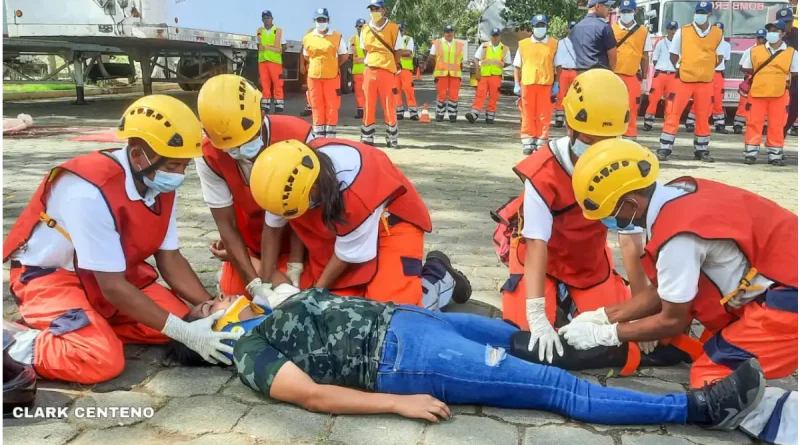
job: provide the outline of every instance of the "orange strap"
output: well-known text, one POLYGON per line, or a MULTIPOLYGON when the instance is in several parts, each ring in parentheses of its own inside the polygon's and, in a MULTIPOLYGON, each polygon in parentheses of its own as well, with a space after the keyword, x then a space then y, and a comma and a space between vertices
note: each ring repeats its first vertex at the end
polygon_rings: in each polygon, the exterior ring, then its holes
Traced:
MULTIPOLYGON (((685 352, 695 361, 701 357, 704 353, 703 345, 704 341, 701 335, 701 340, 696 340, 685 334, 680 334, 666 340, 665 344, 670 344, 685 352)), ((709 331, 705 329, 703 336, 709 331)))
POLYGON ((71 242, 71 237, 64 228, 58 225, 57 221, 52 218, 45 212, 41 212, 40 215, 39 220, 47 225, 47 227, 55 229, 69 241, 71 242))
POLYGON ((764 289, 759 285, 753 285, 752 280, 757 276, 758 272, 755 268, 751 268, 747 273, 740 281, 739 286, 720 300, 720 304, 724 305, 741 292, 742 293, 749 291, 756 291, 764 289))
POLYGON ((386 216, 386 212, 385 212, 381 215, 380 219, 384 228, 386 232, 387 236, 391 236, 390 230, 390 226, 388 220, 386 216))
POLYGON ((700 337, 699 342, 702 344, 704 344, 712 338, 714 334, 715 333, 711 331, 708 329, 706 327, 700 337))
POLYGON ((621 371, 621 376, 628 376, 633 374, 640 365, 641 357, 641 353, 638 346, 637 342, 628 342, 628 349, 627 360, 621 371))

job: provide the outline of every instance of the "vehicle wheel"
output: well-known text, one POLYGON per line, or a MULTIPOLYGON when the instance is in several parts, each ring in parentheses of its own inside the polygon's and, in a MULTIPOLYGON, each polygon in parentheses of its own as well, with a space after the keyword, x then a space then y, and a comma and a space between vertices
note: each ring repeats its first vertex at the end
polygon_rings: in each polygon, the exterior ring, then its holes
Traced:
POLYGON ((180 83, 178 84, 182 91, 193 91, 193 85, 184 83, 180 83))

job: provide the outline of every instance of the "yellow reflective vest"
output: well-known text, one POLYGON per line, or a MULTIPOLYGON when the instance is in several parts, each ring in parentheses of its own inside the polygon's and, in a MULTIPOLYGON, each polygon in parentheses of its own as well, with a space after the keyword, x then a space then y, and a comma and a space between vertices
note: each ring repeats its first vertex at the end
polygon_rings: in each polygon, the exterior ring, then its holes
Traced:
POLYGON ((273 26, 269 31, 262 27, 257 30, 257 37, 260 45, 264 47, 264 50, 258 52, 258 62, 270 62, 278 64, 282 64, 282 47, 281 43, 282 39, 282 30, 276 26, 273 26))

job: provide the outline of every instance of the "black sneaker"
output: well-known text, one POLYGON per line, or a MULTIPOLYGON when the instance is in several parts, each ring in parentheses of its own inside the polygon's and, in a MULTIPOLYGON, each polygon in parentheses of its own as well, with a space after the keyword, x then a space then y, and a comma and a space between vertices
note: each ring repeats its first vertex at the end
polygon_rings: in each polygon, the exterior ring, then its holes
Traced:
POLYGON ((535 150, 532 148, 523 148, 522 153, 527 156, 532 154, 535 150))
POLYGON ((798 136, 798 129, 793 127, 788 131, 788 135, 793 136, 798 136))
POLYGON ((451 123, 455 123, 457 119, 457 116, 449 116, 449 120, 451 123))
POLYGON ((775 166, 784 166, 785 164, 784 160, 782 159, 775 159, 769 161, 769 164, 775 166))
POLYGON ((444 118, 444 115, 436 115, 435 117, 435 121, 438 122, 443 122, 444 118))
POLYGON ((658 149, 657 152, 657 159, 660 161, 666 161, 672 152, 670 150, 662 149, 658 149))
POLYGON ((555 121, 553 125, 554 128, 562 128, 564 125, 563 121, 555 121))
POLYGON ((646 123, 644 124, 643 125, 643 131, 651 131, 653 127, 652 126, 652 125, 646 123))
POLYGON ((747 154, 744 158, 744 163, 747 165, 752 165, 756 163, 757 159, 755 156, 747 156, 747 154))
POLYGON ((697 149, 694 153, 694 158, 695 160, 699 160, 705 162, 711 163, 715 162, 715 159, 706 151, 697 151, 697 149))
POLYGON ((363 111, 364 110, 361 109, 357 110, 356 115, 353 117, 356 119, 363 119, 363 111))
POLYGON ((496 120, 487 118, 486 120, 485 118, 485 123, 488 124, 494 124, 496 120))
POLYGON ((695 125, 691 124, 686 124, 685 127, 687 133, 691 133, 694 132, 695 128, 695 125))
POLYGON ((730 131, 728 130, 723 126, 716 126, 715 129, 715 133, 720 134, 730 134, 730 131))
POLYGON ((410 115, 410 120, 415 121, 419 121, 420 118, 418 113, 417 115, 416 113, 410 115))
POLYGON ((404 112, 400 113, 397 113, 396 116, 397 120, 404 120, 404 112))
POLYGON ((476 115, 470 112, 465 114, 465 118, 467 119, 469 123, 474 124, 476 120, 476 115))
POLYGON ((765 389, 766 382, 757 359, 753 358, 741 364, 728 376, 705 385, 703 388, 690 390, 687 394, 688 404, 688 422, 711 429, 726 430, 734 430, 754 409, 762 399, 765 389))
POLYGON ((285 109, 281 108, 276 107, 275 110, 274 114, 283 114, 284 110, 285 109))
POLYGON ((313 115, 312 114, 312 110, 309 108, 307 108, 300 112, 300 116, 305 117, 313 115))
POLYGON ((439 261, 453 278, 455 283, 452 295, 452 300, 457 303, 461 304, 465 303, 470 299, 472 291, 471 284, 465 275, 461 272, 453 267, 448 256, 440 251, 430 251, 426 257, 426 262, 432 260, 439 261))
POLYGON ((733 126, 733 130, 734 134, 738 135, 742 134, 743 127, 739 126, 733 126))

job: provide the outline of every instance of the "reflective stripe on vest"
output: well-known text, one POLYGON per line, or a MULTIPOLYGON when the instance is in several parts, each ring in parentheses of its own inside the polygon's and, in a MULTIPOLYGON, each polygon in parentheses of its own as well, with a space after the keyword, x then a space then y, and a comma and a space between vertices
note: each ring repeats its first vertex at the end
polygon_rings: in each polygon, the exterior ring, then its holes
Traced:
POLYGON ((365 64, 365 57, 364 50, 360 46, 360 38, 357 34, 351 38, 350 43, 355 49, 353 55, 352 74, 356 75, 363 73, 365 64))
POLYGON ((303 46, 308 55, 309 62, 308 73, 308 78, 319 79, 334 79, 339 75, 338 54, 338 49, 341 43, 342 35, 337 31, 333 31, 332 33, 321 36, 313 32, 306 35, 303 39, 303 46))
POLYGON ((709 83, 713 81, 717 64, 717 60, 716 49, 723 37, 723 32, 715 26, 711 26, 709 33, 704 37, 700 37, 692 24, 682 26, 681 33, 681 45, 680 80, 689 83, 709 83))
POLYGON ((529 38, 520 41, 519 50, 521 55, 522 67, 522 85, 552 85, 555 79, 554 71, 555 71, 554 61, 558 44, 558 40, 548 36, 546 43, 538 42, 534 42, 529 38))
POLYGON ((503 75, 504 62, 505 58, 508 53, 508 48, 503 45, 502 43, 496 48, 486 42, 484 45, 484 54, 482 59, 480 62, 481 72, 481 76, 503 75))
POLYGON ((278 64, 282 64, 282 48, 281 44, 282 36, 282 30, 274 25, 270 30, 266 30, 260 27, 258 31, 260 43, 265 49, 258 52, 258 62, 270 62, 278 64))
MULTIPOLYGON (((647 30, 644 26, 640 26, 636 32, 625 40, 621 46, 617 48, 617 60, 614 73, 630 76, 634 75, 639 71, 644 51, 644 47, 647 37, 647 30)), ((614 24, 612 27, 615 37, 618 42, 628 34, 629 30, 624 29, 618 24, 614 24)))
MULTIPOLYGON (((413 70, 413 57, 401 57, 400 60, 402 69, 407 70, 413 70)), ((406 50, 408 49, 409 37, 403 36, 403 49, 406 50)))
MULTIPOLYGON (((776 57, 766 66, 760 69, 758 73, 753 79, 752 85, 749 96, 759 98, 773 98, 783 96, 786 91, 786 82, 789 75, 791 65, 794 55, 794 49, 788 46, 781 54, 776 57)), ((752 65, 754 70, 759 69, 771 56, 771 54, 765 45, 760 45, 751 49, 751 57, 752 65)))
POLYGON ((441 77, 448 76, 460 78, 462 74, 463 48, 463 42, 454 41, 446 46, 442 43, 442 39, 432 42, 436 49, 436 61, 434 77, 441 77), (453 49, 453 43, 455 43, 455 52, 453 49))

